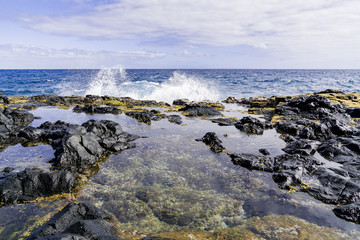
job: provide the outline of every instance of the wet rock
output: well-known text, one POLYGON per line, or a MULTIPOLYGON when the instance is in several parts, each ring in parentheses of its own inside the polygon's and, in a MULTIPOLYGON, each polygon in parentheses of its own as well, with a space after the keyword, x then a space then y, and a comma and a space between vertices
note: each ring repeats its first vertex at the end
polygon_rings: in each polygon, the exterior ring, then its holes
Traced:
POLYGON ((134 118, 140 122, 148 124, 151 124, 151 119, 154 115, 153 113, 147 110, 146 111, 138 112, 135 111, 131 112, 126 112, 125 114, 130 117, 134 118))
POLYGON ((336 207, 334 210, 333 210, 337 217, 338 216, 340 218, 345 219, 345 220, 357 223, 360 223, 360 202, 350 204, 336 207))
POLYGON ((13 110, 8 108, 2 109, 0 107, 0 143, 9 143, 14 140, 8 139, 16 135, 17 131, 31 123, 34 119, 34 117, 32 114, 25 111, 19 110, 13 110))
POLYGON ((350 161, 357 158, 356 154, 349 149, 344 146, 338 139, 332 139, 325 141, 318 147, 317 151, 324 157, 330 160, 336 161, 336 162, 340 163, 344 163, 350 161))
POLYGON ((74 113, 75 112, 79 112, 77 113, 84 112, 90 114, 119 114, 122 112, 116 107, 111 107, 109 106, 103 107, 95 105, 86 105, 83 107, 78 105, 73 108, 74 113))
POLYGON ((81 172, 90 167, 95 165, 100 158, 112 152, 116 152, 128 148, 135 146, 127 143, 137 138, 136 136, 123 132, 120 125, 112 121, 106 120, 97 121, 95 120, 89 120, 80 126, 76 125, 70 125, 66 130, 66 134, 56 145, 55 157, 53 161, 53 166, 62 169, 71 169, 77 172, 81 172))
POLYGON ((313 155, 316 151, 317 147, 320 143, 318 142, 304 139, 300 139, 300 140, 293 141, 289 143, 288 143, 286 147, 282 149, 285 152, 289 154, 311 155, 313 155))
POLYGON ((279 155, 274 158, 274 171, 279 172, 286 170, 288 170, 297 171, 301 173, 301 175, 309 175, 313 173, 318 167, 319 166, 324 164, 319 160, 318 159, 311 156, 302 155, 298 154, 281 154, 283 155, 279 155))
POLYGON ((0 104, 9 104, 9 100, 8 96, 4 95, 6 94, 0 93, 0 104))
POLYGON ((84 99, 84 103, 89 103, 100 102, 102 99, 102 97, 97 95, 86 95, 84 99))
POLYGON ((260 121, 260 120, 250 116, 246 116, 248 117, 244 117, 239 121, 235 123, 235 127, 241 131, 251 134, 263 134, 263 132, 265 129, 269 129, 273 127, 272 126, 270 123, 260 121))
POLYGON ((57 106, 58 105, 68 106, 72 105, 83 104, 84 102, 84 97, 80 96, 68 96, 48 95, 35 95, 37 96, 33 96, 29 97, 29 100, 34 100, 38 102, 42 102, 46 104, 47 105, 57 106))
POLYGON ((344 176, 340 174, 332 169, 322 167, 313 172, 314 176, 316 176, 320 183, 320 186, 314 186, 306 191, 315 198, 324 202, 332 204, 337 204, 342 193, 346 185, 349 180, 349 177, 344 176))
POLYGON ((65 208, 51 218, 48 222, 38 229, 33 232, 28 238, 28 240, 59 239, 115 239, 120 239, 115 236, 115 227, 110 223, 111 217, 110 215, 92 205, 84 203, 69 203, 65 208))
POLYGON ((233 96, 230 96, 225 100, 222 102, 229 103, 240 103, 240 101, 233 96))
POLYGON ((205 143, 207 145, 209 145, 211 150, 216 153, 222 152, 222 151, 226 149, 224 148, 221 143, 223 142, 215 135, 217 134, 213 132, 209 132, 205 134, 203 138, 199 139, 197 139, 197 141, 201 141, 205 143))
POLYGON ((165 114, 160 114, 160 112, 156 110, 150 110, 152 111, 146 110, 143 111, 136 111, 126 112, 125 114, 130 117, 134 118, 140 122, 150 125, 152 120, 154 121, 158 121, 167 117, 166 116, 165 114))
POLYGON ((316 94, 330 93, 344 93, 342 91, 334 89, 328 89, 321 91, 316 94))
POLYGON ((266 97, 257 97, 255 98, 250 98, 250 108, 265 108, 265 107, 269 106, 269 101, 270 99, 266 97))
POLYGON ((300 124, 299 122, 293 121, 280 121, 282 122, 277 122, 275 125, 276 130, 279 132, 289 134, 294 136, 299 135, 300 131, 304 128, 304 125, 300 124))
POLYGON ((172 123, 179 124, 179 125, 182 124, 182 120, 181 116, 177 115, 168 115, 166 116, 168 120, 168 121, 172 123))
POLYGON ((44 197, 51 196, 57 194, 67 193, 71 193, 72 189, 74 185, 75 176, 71 172, 63 170, 58 171, 54 172, 46 172, 42 170, 36 169, 26 169, 18 173, 11 174, 0 180, 0 202, 6 205, 15 203, 20 202, 30 201, 35 199, 39 197, 44 197))
POLYGON ((346 112, 353 118, 360 118, 360 108, 348 108, 346 112))
POLYGON ((221 115, 221 113, 213 107, 202 104, 194 103, 190 103, 192 104, 186 104, 184 108, 179 109, 179 111, 183 111, 185 113, 189 116, 208 116, 221 115))
POLYGON ((185 99, 178 99, 174 100, 172 104, 174 105, 178 105, 183 106, 187 104, 190 104, 190 101, 189 100, 184 98, 185 99))
POLYGON ((45 122, 37 128, 32 127, 28 127, 20 131, 17 139, 23 143, 30 142, 46 142, 51 145, 55 150, 55 157, 52 161, 54 169, 69 169, 73 172, 79 173, 90 167, 95 166, 98 161, 103 157, 112 153, 121 151, 136 146, 133 144, 128 143, 138 138, 138 136, 132 135, 122 131, 121 126, 117 123, 107 120, 103 120, 99 121, 95 120, 90 120, 80 125, 72 125, 59 121, 55 123, 45 122))
POLYGON ((285 189, 290 189, 292 185, 293 186, 300 185, 301 183, 301 174, 300 176, 299 172, 289 171, 284 171, 282 172, 274 173, 272 176, 273 179, 275 183, 277 183, 280 188, 285 189))
POLYGON ((219 118, 215 119, 211 119, 211 121, 214 123, 216 123, 221 126, 231 126, 236 124, 234 123, 238 122, 234 119, 228 118, 219 118))
POLYGON ((271 172, 273 171, 273 159, 269 157, 259 156, 251 154, 231 154, 230 156, 233 163, 233 164, 242 166, 250 170, 257 170, 271 172))
POLYGON ((274 157, 274 169, 273 180, 282 188, 286 189, 290 189, 290 186, 294 186, 302 184, 302 178, 311 176, 316 169, 324 163, 315 158, 311 156, 302 155, 298 154, 285 154, 274 157))
POLYGON ((267 149, 263 148, 261 148, 260 150, 259 148, 259 152, 263 154, 264 155, 270 155, 269 151, 267 149))

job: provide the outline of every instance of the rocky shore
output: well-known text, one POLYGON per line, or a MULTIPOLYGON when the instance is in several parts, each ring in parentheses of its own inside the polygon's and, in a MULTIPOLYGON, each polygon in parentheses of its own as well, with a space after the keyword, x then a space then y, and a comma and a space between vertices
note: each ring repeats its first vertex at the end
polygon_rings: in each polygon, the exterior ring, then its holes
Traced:
MULTIPOLYGON (((234 131, 240 131, 250 135, 261 135, 269 129, 275 129, 286 143, 281 155, 272 156, 266 148, 258 148, 259 154, 253 154, 229 151, 216 133, 210 130, 203 136, 195 136, 197 141, 202 141, 216 154, 226 154, 232 163, 250 170, 268 172, 279 187, 290 192, 303 192, 325 203, 333 205, 333 213, 340 218, 359 224, 360 218, 360 93, 344 93, 334 90, 327 90, 322 92, 298 96, 261 97, 246 99, 237 99, 230 96, 224 103, 244 106, 251 115, 238 119, 224 116, 224 105, 219 102, 191 102, 186 99, 175 100, 172 105, 163 102, 135 100, 125 97, 94 96, 90 95, 85 97, 75 96, 67 97, 51 95, 43 95, 28 97, 10 97, 0 94, 0 151, 12 145, 35 146, 41 144, 51 145, 54 150, 54 157, 50 162, 52 167, 48 170, 29 168, 19 171, 9 167, 0 169, 0 207, 15 204, 25 204, 40 198, 69 193, 74 194, 88 182, 110 155, 119 153, 127 149, 136 147, 133 141, 140 137, 123 131, 119 123, 109 120, 89 120, 79 125, 60 121, 43 123, 36 128, 30 125, 36 117, 29 110, 46 106, 71 107, 73 112, 91 114, 123 114, 149 126, 154 121, 165 119, 172 124, 182 126, 184 117, 191 118, 205 118, 220 126, 233 127, 234 131), (264 119, 259 118, 259 113, 264 119)), ((74 203, 70 202, 63 210, 56 214, 45 224, 30 234, 27 239, 120 239, 112 222, 112 216, 100 209, 87 203, 74 203)), ((142 239, 163 239, 146 237, 142 239)))

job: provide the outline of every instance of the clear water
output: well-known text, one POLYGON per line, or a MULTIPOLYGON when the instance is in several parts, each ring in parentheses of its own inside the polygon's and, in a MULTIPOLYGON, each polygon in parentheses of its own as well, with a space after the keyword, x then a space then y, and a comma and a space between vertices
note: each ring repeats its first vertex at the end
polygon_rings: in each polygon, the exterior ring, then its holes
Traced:
MULTIPOLYGON (((52 107, 43 107, 30 112, 41 118, 33 121, 32 126, 39 126, 42 122, 60 120, 80 124, 90 119, 109 119, 120 123, 125 131, 147 137, 135 140, 136 148, 126 150, 107 159, 99 170, 77 195, 76 200, 91 203, 105 210, 116 217, 118 228, 125 233, 124 238, 138 237, 150 233, 178 233, 183 234, 191 232, 209 233, 241 228, 235 231, 249 231, 255 227, 251 223, 256 220, 268 231, 276 229, 285 229, 286 222, 291 220, 294 227, 310 235, 314 231, 332 236, 332 230, 346 238, 333 237, 333 239, 360 239, 360 226, 337 218, 331 211, 334 206, 325 204, 312 198, 304 193, 290 193, 277 187, 273 181, 270 173, 248 170, 232 164, 229 156, 224 153, 214 154, 203 142, 194 141, 209 131, 215 131, 229 152, 258 154, 258 148, 267 148, 272 156, 280 154, 285 144, 274 130, 266 130, 263 135, 249 135, 241 132, 233 126, 221 127, 206 119, 182 117, 184 125, 176 125, 163 120, 148 125, 141 123, 125 115, 98 114, 90 115, 52 107), (298 224, 305 224, 309 229, 302 229, 298 224), (283 216, 286 221, 277 221, 279 216, 283 216)), ((0 208, 0 239, 17 239, 43 223, 66 204, 66 199, 61 198, 56 200, 44 200, 36 203, 15 205, 0 208), (13 216, 18 219, 14 225, 13 216)), ((241 118, 244 114, 239 111, 238 106, 227 104, 225 115, 241 118)), ((8 159, 19 158, 16 154, 12 156, 8 154, 8 159)))

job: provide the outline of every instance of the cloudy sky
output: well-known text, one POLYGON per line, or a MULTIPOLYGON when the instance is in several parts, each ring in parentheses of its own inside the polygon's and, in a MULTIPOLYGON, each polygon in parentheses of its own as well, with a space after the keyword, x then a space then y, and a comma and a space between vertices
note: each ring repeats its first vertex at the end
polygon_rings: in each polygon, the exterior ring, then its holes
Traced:
POLYGON ((360 68, 360 1, 356 0, 172 0, 15 0, 0 0, 0 68, 93 68, 108 67, 120 64, 127 68, 356 68, 360 68))

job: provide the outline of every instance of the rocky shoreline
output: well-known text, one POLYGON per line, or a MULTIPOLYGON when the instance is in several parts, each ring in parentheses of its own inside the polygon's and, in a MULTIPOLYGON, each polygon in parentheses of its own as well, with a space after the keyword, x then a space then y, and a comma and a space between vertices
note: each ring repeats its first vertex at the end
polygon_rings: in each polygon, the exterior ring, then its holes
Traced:
MULTIPOLYGON (((50 171, 30 168, 17 172, 10 168, 4 168, 0 173, 0 206, 29 202, 41 197, 46 197, 68 193, 75 194, 99 169, 104 161, 112 154, 135 147, 135 143, 129 143, 140 136, 124 132, 118 123, 108 120, 89 120, 80 125, 58 121, 54 123, 46 122, 37 127, 28 126, 36 117, 27 111, 45 106, 73 107, 73 112, 83 112, 87 114, 124 114, 150 126, 152 121, 167 119, 170 123, 182 125, 182 116, 200 118, 204 117, 221 126, 234 126, 234 131, 241 131, 251 135, 260 135, 269 129, 273 129, 282 134, 281 138, 287 143, 283 154, 270 157, 267 149, 259 148, 259 155, 237 152, 229 153, 215 132, 209 132, 197 141, 204 141, 215 154, 228 154, 234 165, 239 165, 250 170, 271 172, 273 180, 279 187, 292 192, 304 192, 325 203, 339 205, 333 209, 336 216, 355 223, 360 223, 360 120, 360 96, 356 93, 344 93, 334 90, 327 90, 322 92, 294 97, 264 97, 245 99, 228 98, 223 102, 245 106, 249 113, 264 115, 265 121, 251 116, 236 119, 223 116, 224 104, 206 101, 196 103, 183 99, 175 100, 172 105, 163 102, 135 100, 128 98, 89 95, 85 97, 76 96, 66 97, 51 95, 44 95, 28 97, 8 97, 0 94, 0 149, 2 150, 11 145, 20 144, 27 146, 42 144, 51 145, 55 152, 50 171), (156 109, 166 109, 177 114, 165 114, 156 109), (155 108, 150 110, 143 108, 155 108)), ((30 234, 29 239, 117 239, 115 229, 109 222, 111 217, 94 206, 83 203, 71 203, 38 230, 30 234)))

